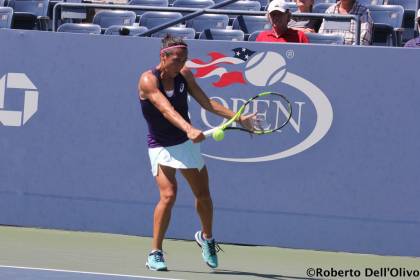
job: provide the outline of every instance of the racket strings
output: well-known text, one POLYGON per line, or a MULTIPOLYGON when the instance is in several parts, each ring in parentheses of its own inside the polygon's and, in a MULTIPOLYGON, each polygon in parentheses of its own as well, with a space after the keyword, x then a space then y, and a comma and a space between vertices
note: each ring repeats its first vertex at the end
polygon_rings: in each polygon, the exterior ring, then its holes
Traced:
POLYGON ((262 131, 266 130, 269 125, 268 125, 266 117, 262 115, 256 115, 255 118, 253 118, 252 122, 254 130, 258 131, 262 131))
POLYGON ((272 93, 270 94, 261 96, 258 100, 253 101, 253 103, 248 106, 253 106, 249 109, 256 114, 253 119, 253 123, 254 133, 261 134, 272 132, 280 129, 286 125, 289 121, 291 117, 291 105, 289 101, 283 96, 280 94, 272 93))

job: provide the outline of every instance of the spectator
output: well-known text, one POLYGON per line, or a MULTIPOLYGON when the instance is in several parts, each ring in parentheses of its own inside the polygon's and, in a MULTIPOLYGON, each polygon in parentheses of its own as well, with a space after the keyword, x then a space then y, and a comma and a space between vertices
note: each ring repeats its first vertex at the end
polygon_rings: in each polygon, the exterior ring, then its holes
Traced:
POLYGON ((269 5, 267 11, 267 16, 272 26, 272 30, 263 31, 257 36, 256 41, 275 42, 289 42, 304 43, 308 43, 309 41, 303 31, 288 28, 288 24, 291 18, 291 14, 284 1, 282 0, 273 0, 269 5))
MULTIPOLYGON (((420 36, 417 37, 412 39, 407 42, 404 46, 405 47, 409 47, 420 48, 420 36)), ((420 8, 417 13, 416 19, 418 31, 420 34, 420 8)))
MULTIPOLYGON (((327 14, 358 15, 360 18, 361 27, 360 42, 361 45, 371 45, 372 33, 373 21, 370 14, 368 8, 362 5, 355 0, 341 0, 327 9, 325 12, 327 14)), ((356 44, 356 24, 354 20, 351 20, 350 26, 348 30, 342 30, 330 27, 328 27, 328 22, 324 19, 319 31, 319 33, 336 34, 341 34, 344 36, 345 44, 350 45, 356 44)))
MULTIPOLYGON (((296 18, 296 20, 292 18, 289 23, 288 26, 290 28, 303 31, 304 32, 318 32, 319 29, 322 22, 323 21, 319 18, 309 18, 300 17, 296 18)), ((314 4, 314 0, 295 0, 298 9, 297 13, 312 13, 312 9, 314 4)))

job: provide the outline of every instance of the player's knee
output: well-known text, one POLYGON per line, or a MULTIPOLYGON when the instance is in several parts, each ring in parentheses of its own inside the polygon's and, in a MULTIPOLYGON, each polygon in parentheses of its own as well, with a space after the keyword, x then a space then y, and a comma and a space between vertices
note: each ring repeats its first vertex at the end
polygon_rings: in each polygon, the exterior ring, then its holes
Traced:
POLYGON ((162 194, 160 199, 162 203, 166 205, 172 207, 176 200, 176 193, 174 192, 170 192, 168 193, 162 194))

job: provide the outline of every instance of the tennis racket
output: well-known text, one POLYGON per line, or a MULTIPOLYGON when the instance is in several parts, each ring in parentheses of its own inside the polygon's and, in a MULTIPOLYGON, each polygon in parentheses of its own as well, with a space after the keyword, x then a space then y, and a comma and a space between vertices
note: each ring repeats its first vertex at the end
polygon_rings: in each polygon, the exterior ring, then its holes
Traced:
POLYGON ((288 124, 292 116, 292 106, 288 99, 283 94, 272 92, 263 92, 245 101, 245 102, 240 108, 234 116, 222 125, 203 132, 205 137, 212 136, 216 140, 223 139, 225 130, 232 130, 243 131, 252 134, 260 135, 269 134, 279 130, 288 124), (235 123, 241 116, 247 114, 256 114, 252 119, 252 129, 241 127, 235 123))

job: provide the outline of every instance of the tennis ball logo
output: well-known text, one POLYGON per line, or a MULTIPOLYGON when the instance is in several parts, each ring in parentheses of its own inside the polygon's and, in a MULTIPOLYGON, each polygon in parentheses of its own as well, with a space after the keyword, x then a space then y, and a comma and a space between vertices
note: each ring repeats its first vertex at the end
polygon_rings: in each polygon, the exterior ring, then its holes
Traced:
POLYGON ((37 89, 28 77, 23 73, 9 73, 0 78, 0 123, 6 126, 22 126, 34 115, 38 108, 38 93, 37 89), (19 89, 25 92, 24 98, 23 111, 8 110, 4 110, 5 102, 5 98, 7 89, 19 89))
POLYGON ((285 76, 286 72, 286 62, 283 57, 279 54, 274 52, 269 51, 259 53, 252 57, 248 62, 245 67, 245 76, 248 81, 252 84, 256 86, 269 86, 274 84, 279 81, 285 76))

